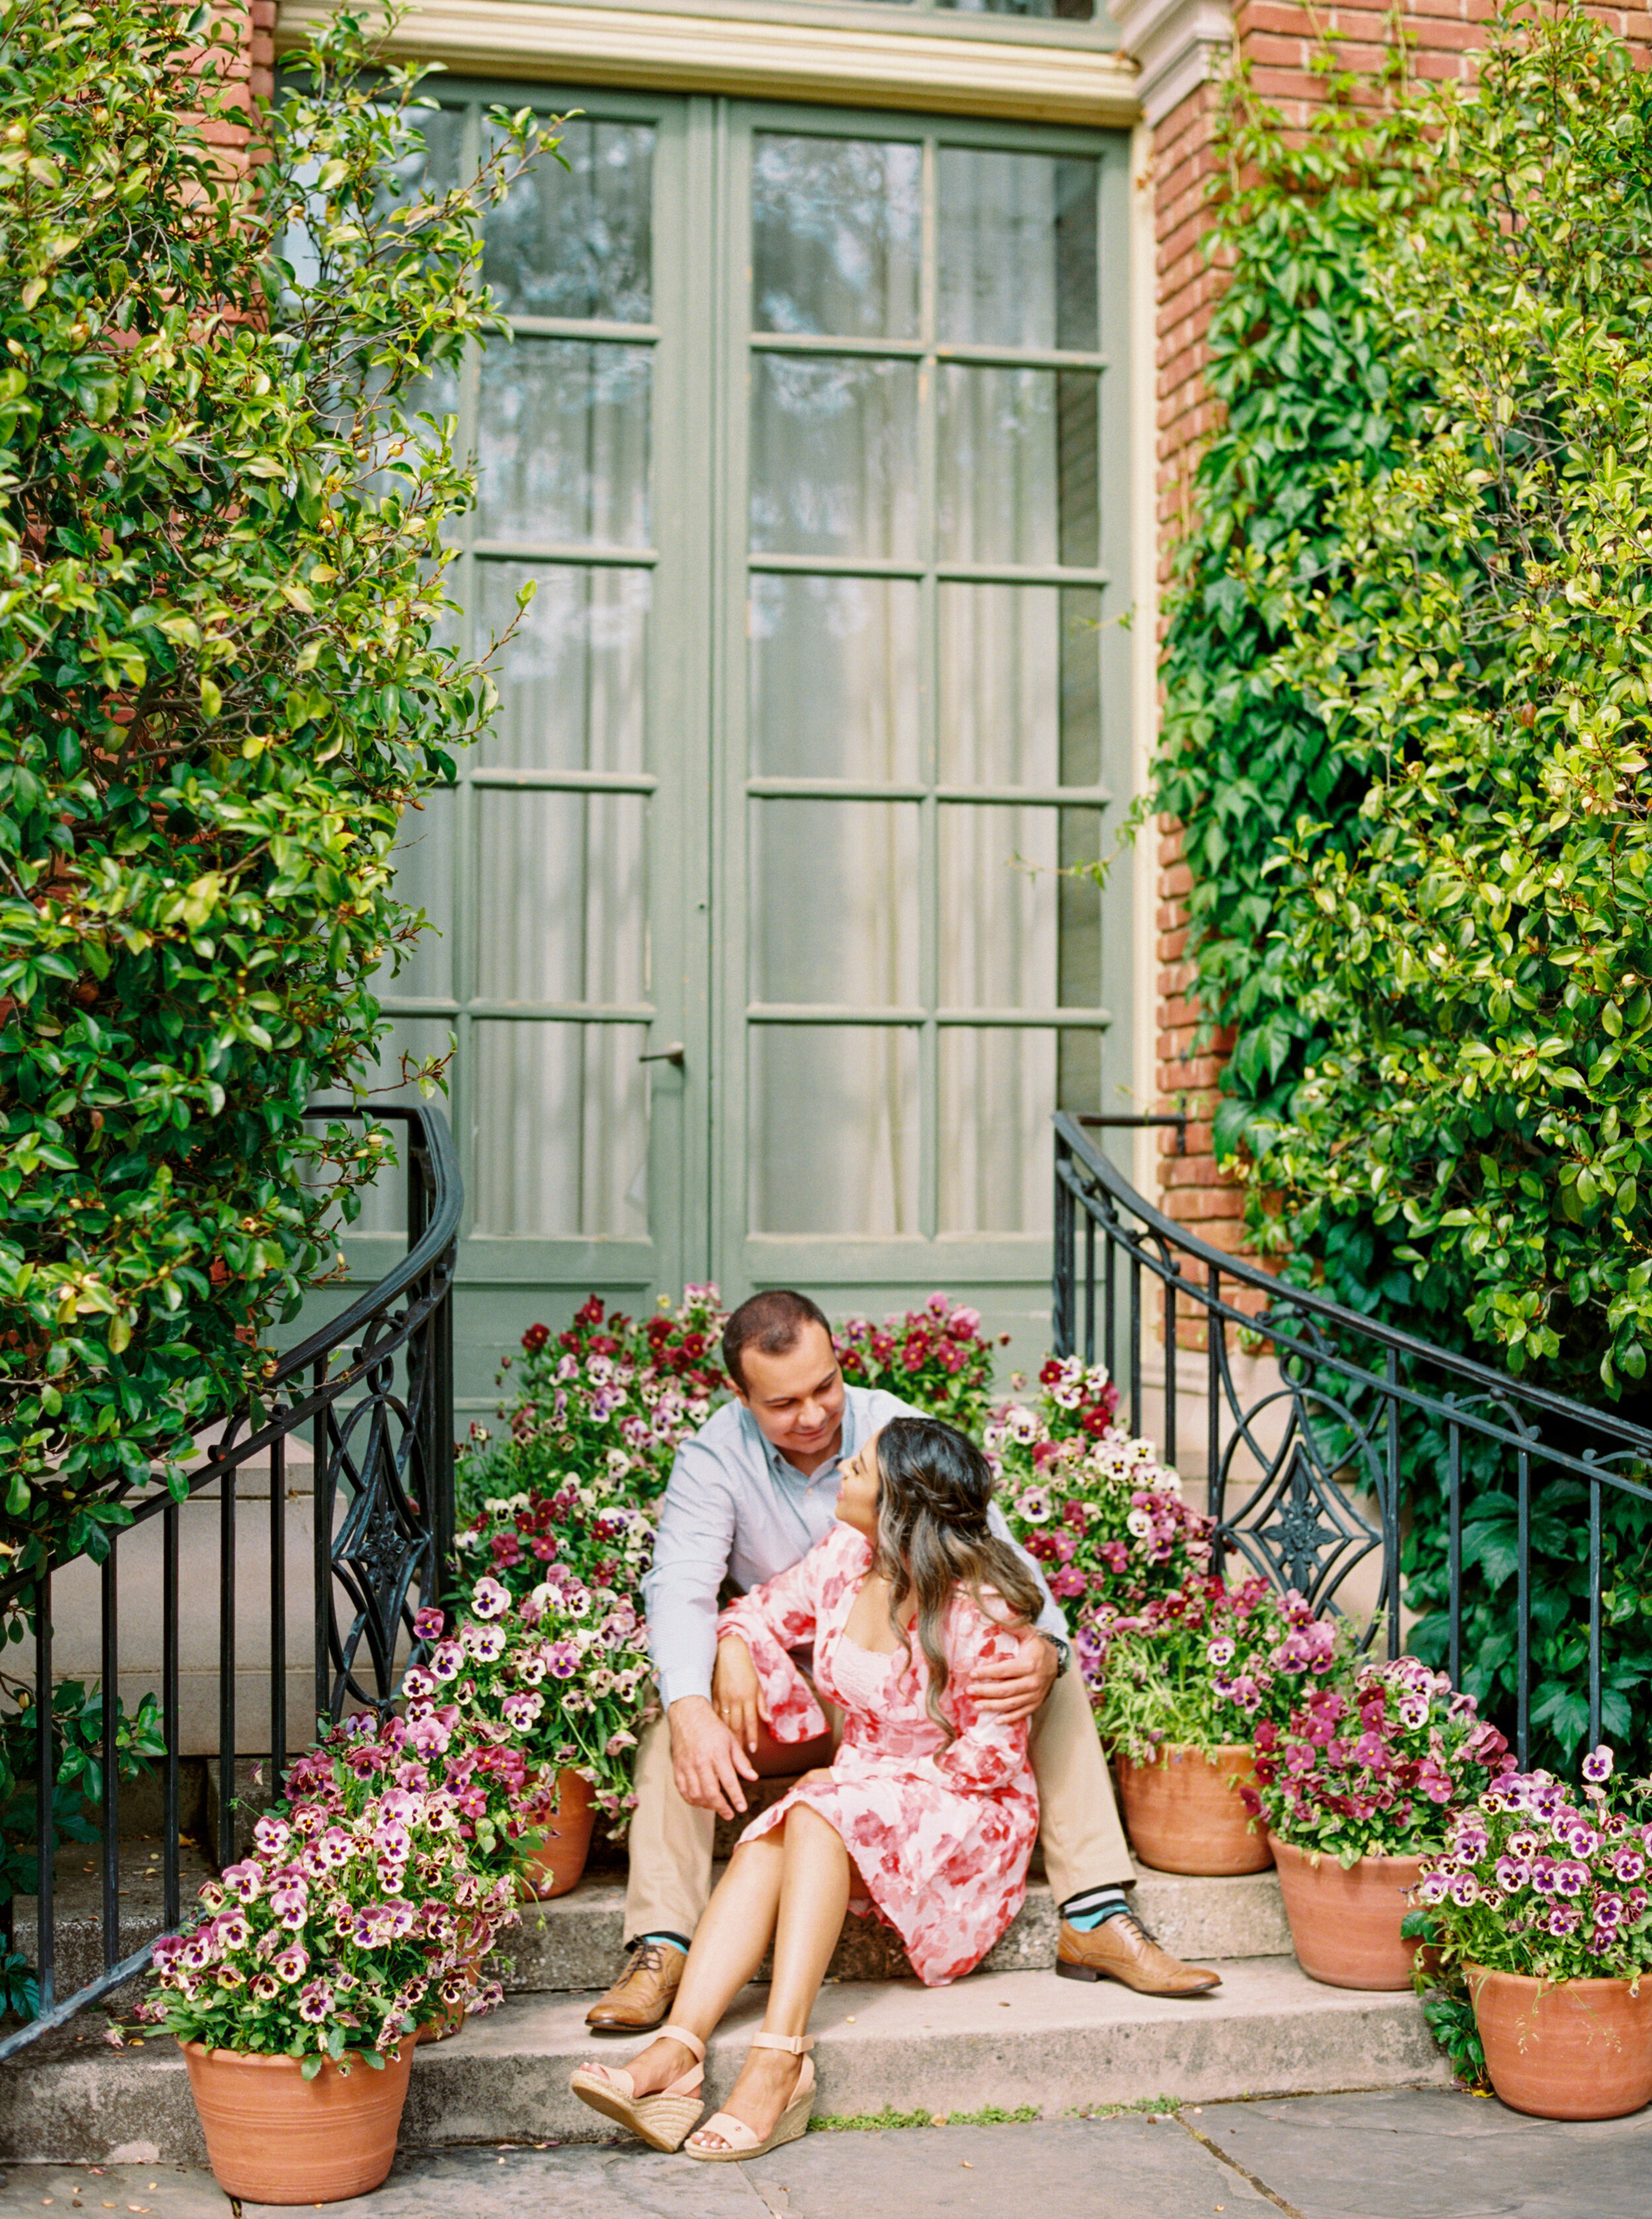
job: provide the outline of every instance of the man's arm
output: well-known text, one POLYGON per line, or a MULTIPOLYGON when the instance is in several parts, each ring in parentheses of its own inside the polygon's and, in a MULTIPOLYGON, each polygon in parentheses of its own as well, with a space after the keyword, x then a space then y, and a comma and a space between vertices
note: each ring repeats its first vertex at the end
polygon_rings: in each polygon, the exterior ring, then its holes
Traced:
POLYGON ((650 1649, 661 1700, 667 1709, 683 1697, 710 1698, 716 1650, 719 1588, 729 1570, 735 1532, 734 1506, 717 1458, 699 1441, 692 1438, 680 1445, 661 1511, 651 1568, 643 1582, 650 1649))
POLYGON ((1037 1632, 1066 1645, 1070 1638, 1064 1613, 1050 1593, 1040 1565, 1012 1536, 1000 1505, 995 1501, 988 1507, 989 1529, 1014 1550, 1040 1591, 1044 1605, 1035 1623, 1037 1632))
POLYGON ((644 1582, 649 1643, 657 1683, 669 1724, 674 1772, 679 1790, 687 1802, 730 1818, 748 1807, 739 1782, 756 1777, 744 1749, 712 1707, 711 1695, 717 1651, 717 1593, 729 1568, 735 1529, 734 1507, 719 1462, 699 1440, 691 1439, 679 1446, 661 1514, 652 1566, 644 1582))

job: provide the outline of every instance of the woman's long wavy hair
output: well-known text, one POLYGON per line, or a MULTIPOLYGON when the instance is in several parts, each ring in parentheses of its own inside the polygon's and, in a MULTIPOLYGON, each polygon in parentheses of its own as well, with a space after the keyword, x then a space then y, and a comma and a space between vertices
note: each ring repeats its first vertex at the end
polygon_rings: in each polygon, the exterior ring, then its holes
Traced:
POLYGON ((940 1706, 949 1676, 941 1632, 946 1609, 957 1588, 963 1587, 986 1614, 1007 1625, 1025 1626, 1036 1619, 1043 1605, 1040 1590, 1017 1552, 988 1529, 987 1513, 995 1489, 991 1471, 982 1454, 958 1429, 939 1420, 899 1416, 887 1422, 877 1436, 876 1454, 880 1484, 873 1569, 890 1582, 890 1621, 910 1665, 912 1644, 899 1614, 910 1598, 916 1598, 915 1627, 928 1669, 928 1712, 952 1742, 957 1731, 940 1706), (991 1607, 983 1597, 988 1588, 994 1591, 991 1607))

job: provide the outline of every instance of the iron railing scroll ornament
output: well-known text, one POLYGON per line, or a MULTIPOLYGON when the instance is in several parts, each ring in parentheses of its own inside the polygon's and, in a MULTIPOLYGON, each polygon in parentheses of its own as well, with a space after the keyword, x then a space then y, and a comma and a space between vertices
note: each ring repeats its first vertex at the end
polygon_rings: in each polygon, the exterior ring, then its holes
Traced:
MULTIPOLYGON (((255 1413, 245 1406, 202 1433, 203 1459, 189 1474, 188 1502, 216 1501, 217 1748, 208 1762, 216 1781, 215 1861, 220 1868, 236 1855, 238 1797, 245 1794, 247 1760, 258 1756, 270 1795, 279 1795, 294 1723, 309 1731, 353 1710, 387 1710, 411 1656, 414 1609, 444 1589, 451 1572, 456 1531, 452 1302, 463 1190, 448 1122, 437 1107, 374 1107, 372 1120, 402 1126, 407 1201, 407 1251, 381 1280, 273 1364, 255 1413), (288 1582, 289 1445, 307 1433, 313 1446, 314 1718, 289 1721, 288 1582), (268 1583, 268 1627, 258 1658, 249 1659, 236 1616, 250 1557, 268 1583), (237 1725, 245 1685, 268 1676, 268 1727, 250 1751, 237 1725), (237 1479, 250 1464, 268 1469, 268 1519, 263 1531, 238 1509, 237 1479)), ((60 1994, 59 1939, 86 1955, 85 1919, 61 1916, 53 1868, 53 1791, 59 1754, 52 1724, 53 1577, 65 1564, 0 1592, 0 1603, 33 1615, 37 1761, 37 1897, 0 1905, 0 1946, 26 1946, 39 1983, 38 2015, 0 2035, 0 2061, 126 1984, 146 1967, 156 1937, 177 1927, 182 1910, 180 1630, 214 1601, 182 1587, 182 1504, 158 1489, 132 1503, 132 1524, 111 1531, 101 1576, 102 1799, 97 1969, 60 1994), (123 1851, 116 1745, 120 1696, 122 1547, 155 1519, 160 1525, 161 1897, 154 1933, 136 1933, 122 1911, 123 1851)), ((320 1104, 308 1114, 334 1119, 359 1116, 351 1107, 320 1104)))
POLYGON ((1541 1389, 1278 1280, 1255 1263, 1214 1248, 1146 1202, 1086 1135, 1093 1118, 1056 1115, 1053 1339, 1057 1353, 1103 1362, 1120 1387, 1124 1420, 1137 1434, 1146 1429, 1144 1359, 1163 1375, 1160 1444, 1165 1463, 1178 1465, 1180 1402, 1201 1401, 1208 1509, 1215 1522, 1216 1569, 1235 1560, 1327 1609, 1348 1607, 1350 1584, 1363 1564, 1364 1636, 1399 1655, 1402 1638, 1402 1473, 1419 1458, 1444 1479, 1447 1593, 1444 1667, 1461 1685, 1463 1668, 1463 1537, 1465 1509, 1494 1489, 1514 1501, 1514 1697, 1508 1728, 1523 1767, 1531 1762, 1533 1706, 1533 1520, 1545 1489, 1568 1479, 1582 1483, 1588 1507, 1587 1700, 1590 1745, 1602 1739, 1603 1595, 1612 1574, 1603 1559, 1603 1499, 1610 1494, 1652 1503, 1652 1433, 1618 1414, 1541 1389))

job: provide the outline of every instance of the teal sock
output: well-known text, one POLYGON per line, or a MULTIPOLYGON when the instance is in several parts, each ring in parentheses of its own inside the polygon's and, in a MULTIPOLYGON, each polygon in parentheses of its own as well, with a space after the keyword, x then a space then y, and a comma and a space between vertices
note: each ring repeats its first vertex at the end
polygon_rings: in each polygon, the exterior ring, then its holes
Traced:
POLYGON ((1068 1899, 1061 1907, 1061 1918, 1079 1931, 1092 1930, 1111 1918, 1129 1913, 1129 1905, 1121 1887, 1115 1886, 1089 1890, 1068 1899))
POLYGON ((640 1941, 669 1945, 686 1955, 690 1947, 687 1940, 675 1932, 648 1932, 638 1937, 640 1941))

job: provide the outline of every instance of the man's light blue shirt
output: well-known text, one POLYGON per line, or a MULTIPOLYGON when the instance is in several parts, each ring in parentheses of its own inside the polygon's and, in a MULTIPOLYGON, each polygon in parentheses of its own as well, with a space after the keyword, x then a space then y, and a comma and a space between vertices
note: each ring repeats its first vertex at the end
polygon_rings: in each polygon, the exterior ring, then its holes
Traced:
MULTIPOLYGON (((661 1510, 652 1568, 644 1583, 650 1646, 661 1700, 666 1706, 687 1696, 711 1696, 719 1592, 726 1579, 743 1593, 791 1567, 829 1532, 834 1523, 841 1464, 893 1416, 923 1414, 883 1390, 848 1386, 840 1451, 805 1477, 762 1434, 751 1414, 737 1400, 725 1405, 679 1448, 661 1510)), ((1065 1622, 1034 1561, 1018 1548, 1045 1599, 1038 1630, 1065 1638, 1065 1622)), ((1011 1537, 996 1501, 988 1514, 991 1530, 1003 1539, 1011 1537)))

